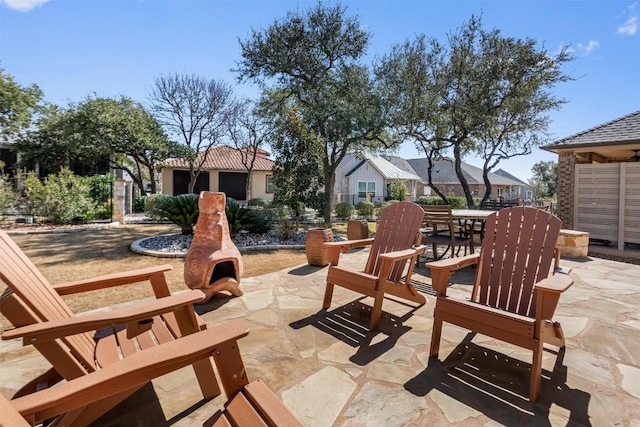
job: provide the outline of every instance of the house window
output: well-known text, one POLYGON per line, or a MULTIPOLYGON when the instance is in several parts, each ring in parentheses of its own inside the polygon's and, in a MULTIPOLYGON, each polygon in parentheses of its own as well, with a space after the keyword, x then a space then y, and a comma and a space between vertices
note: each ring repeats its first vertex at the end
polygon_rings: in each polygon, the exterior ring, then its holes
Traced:
POLYGON ((358 198, 366 198, 367 194, 367 193, 371 193, 371 197, 375 197, 375 182, 358 182, 358 198))
POLYGON ((267 175, 266 180, 266 192, 269 193, 275 193, 275 185, 273 181, 273 176, 271 175, 267 175))
POLYGON ((499 198, 503 196, 503 188, 499 187, 501 188, 497 188, 497 197, 499 197, 499 198))

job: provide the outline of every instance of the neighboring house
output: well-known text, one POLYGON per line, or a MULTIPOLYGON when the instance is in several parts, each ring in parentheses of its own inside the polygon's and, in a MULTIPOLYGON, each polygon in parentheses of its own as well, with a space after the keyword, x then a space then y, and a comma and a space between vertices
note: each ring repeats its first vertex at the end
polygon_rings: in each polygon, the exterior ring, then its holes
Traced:
POLYGON ((560 139, 541 148, 558 154, 558 199, 557 214, 563 221, 563 227, 581 231, 589 231, 591 239, 599 239, 617 243, 619 249, 624 249, 626 243, 640 244, 640 192, 638 184, 640 180, 640 110, 627 115, 565 138, 560 139))
POLYGON ((408 172, 399 168, 381 156, 348 154, 340 163, 336 169, 334 195, 338 201, 346 201, 355 205, 363 200, 372 202, 383 201, 388 198, 390 188, 393 183, 399 182, 404 184, 407 190, 406 197, 416 200, 417 194, 417 189, 421 178, 414 173, 408 172))
MULTIPOLYGON (((248 172, 242 162, 241 152, 236 148, 224 145, 216 147, 210 150, 208 155, 204 162, 194 188, 196 194, 202 191, 219 191, 239 201, 247 201, 246 187, 248 172)), ((272 181, 272 172, 275 162, 268 158, 269 153, 263 150, 258 150, 251 178, 251 198, 263 198, 269 200, 273 199, 275 188, 272 181)), ((162 162, 162 193, 171 195, 186 194, 190 179, 189 164, 185 159, 173 158, 162 162)), ((204 153, 199 153, 196 164, 200 162, 204 153)))
MULTIPOLYGON (((443 194, 464 197, 464 192, 456 173, 453 159, 447 158, 435 161, 432 170, 432 182, 443 194)), ((490 172, 488 176, 491 186, 491 194, 490 199, 512 200, 522 198, 521 194, 527 194, 527 187, 530 191, 529 186, 520 180, 490 172)), ((474 197, 483 197, 485 190, 482 169, 463 162, 461 166, 463 174, 474 197)), ((428 185, 428 162, 426 158, 409 159, 408 162, 416 173, 421 177, 422 183, 418 191, 423 195, 427 196, 436 195, 428 185)))
POLYGON ((513 175, 502 169, 499 169, 494 172, 494 174, 511 179, 513 181, 517 182, 521 184, 520 191, 518 197, 524 200, 528 200, 529 201, 533 200, 533 190, 531 186, 527 183, 521 180, 513 175))

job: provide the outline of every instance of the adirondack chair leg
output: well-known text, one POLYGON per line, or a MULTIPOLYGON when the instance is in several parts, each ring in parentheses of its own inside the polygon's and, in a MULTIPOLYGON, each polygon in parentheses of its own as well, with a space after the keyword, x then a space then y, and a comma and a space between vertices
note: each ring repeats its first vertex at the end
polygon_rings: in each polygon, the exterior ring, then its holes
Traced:
POLYGON ((381 317, 382 309, 382 305, 384 297, 384 292, 378 291, 376 296, 374 302, 371 313, 370 330, 372 331, 378 329, 381 317))
POLYGON ((443 321, 434 317, 434 321, 432 329, 432 337, 430 349, 430 357, 438 357, 442 329, 443 321))
POLYGON ((531 402, 535 402, 539 397, 541 382, 541 377, 542 371, 541 367, 543 355, 543 340, 538 340, 536 348, 533 351, 532 363, 531 368, 531 373, 529 398, 531 402))
POLYGON ((204 399, 209 399, 217 396, 221 394, 221 391, 216 378, 212 363, 210 357, 197 362, 192 365, 204 399))
POLYGON ((330 308, 333 293, 334 287, 334 285, 330 283, 327 283, 326 286, 323 304, 322 307, 325 310, 330 308))

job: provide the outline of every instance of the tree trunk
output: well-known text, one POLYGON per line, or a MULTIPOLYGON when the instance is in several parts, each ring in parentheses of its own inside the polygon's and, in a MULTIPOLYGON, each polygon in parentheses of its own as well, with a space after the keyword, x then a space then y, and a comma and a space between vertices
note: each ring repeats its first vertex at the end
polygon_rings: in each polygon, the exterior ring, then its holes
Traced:
POLYGON ((151 167, 149 167, 150 185, 150 190, 151 194, 153 194, 157 193, 157 187, 155 177, 155 168, 151 167))
POLYGON ((249 168, 247 176, 245 192, 246 192, 246 197, 247 203, 252 197, 251 193, 252 179, 252 172, 249 168))
POLYGON ((483 171, 483 179, 485 186, 485 192, 482 199, 480 203, 480 207, 483 207, 485 204, 490 198, 492 190, 491 184, 489 180, 488 175, 489 172, 486 167, 485 167, 483 171))
POLYGON ((473 208, 474 206, 473 198, 467 181, 462 171, 461 164, 461 142, 457 142, 459 143, 454 144, 454 163, 456 174, 459 180, 461 185, 469 208, 473 208))
POLYGON ((335 171, 330 168, 325 168, 325 203, 323 209, 323 219, 327 225, 331 224, 331 214, 333 210, 333 195, 335 184, 335 171))

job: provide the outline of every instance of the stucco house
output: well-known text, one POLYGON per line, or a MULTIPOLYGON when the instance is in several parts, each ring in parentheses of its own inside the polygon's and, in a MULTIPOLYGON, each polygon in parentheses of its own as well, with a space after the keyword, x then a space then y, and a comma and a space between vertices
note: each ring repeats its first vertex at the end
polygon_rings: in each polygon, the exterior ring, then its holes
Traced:
MULTIPOLYGON (((432 169, 432 181, 443 193, 463 197, 464 193, 456 172, 453 159, 445 158, 441 160, 436 160, 432 169)), ((520 180, 490 172, 488 176, 491 184, 491 199, 511 200, 520 198, 530 190, 529 186, 520 180)), ((470 190, 474 196, 483 197, 485 190, 482 169, 463 162, 461 167, 470 190)), ((428 162, 426 158, 420 158, 407 160, 415 172, 421 177, 421 184, 418 189, 419 193, 426 196, 432 195, 432 190, 428 185, 428 162)))
MULTIPOLYGON (((246 201, 248 197, 246 189, 246 185, 249 174, 242 161, 242 153, 237 148, 224 145, 215 147, 209 151, 208 156, 203 159, 204 153, 199 153, 196 159, 196 164, 202 161, 202 167, 194 188, 196 194, 202 191, 219 191, 239 201, 246 201)), ((272 181, 272 172, 275 162, 268 158, 269 153, 263 150, 258 150, 251 176, 250 198, 263 198, 269 200, 273 199, 275 188, 272 181)), ((189 165, 185 159, 179 158, 166 159, 161 165, 162 183, 162 193, 172 195, 185 194, 190 180, 189 165)))
POLYGON ((640 110, 570 136, 558 140, 541 148, 558 154, 558 201, 557 214, 563 221, 563 227, 576 230, 589 232, 592 239, 617 243, 618 249, 622 250, 629 244, 640 244, 640 163, 640 110))
POLYGON ((348 154, 340 163, 336 170, 336 179, 334 189, 334 197, 338 202, 343 201, 349 202, 355 205, 363 200, 372 202, 383 201, 387 199, 392 184, 398 182, 403 183, 407 190, 406 195, 412 200, 416 200, 418 184, 422 181, 418 175, 399 168, 381 156, 348 154))

